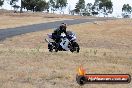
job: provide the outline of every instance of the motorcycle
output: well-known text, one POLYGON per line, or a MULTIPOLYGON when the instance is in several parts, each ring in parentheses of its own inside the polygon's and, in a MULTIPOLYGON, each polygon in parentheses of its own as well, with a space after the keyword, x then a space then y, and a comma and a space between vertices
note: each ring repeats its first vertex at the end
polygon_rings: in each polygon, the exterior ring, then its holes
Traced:
POLYGON ((53 40, 53 38, 52 34, 48 34, 48 37, 49 39, 46 39, 45 40, 48 44, 49 53, 50 52, 56 51, 54 52, 63 51, 68 51, 75 52, 79 53, 80 48, 77 42, 76 41, 76 37, 75 33, 71 32, 72 31, 67 31, 67 35, 66 36, 63 32, 60 37, 62 38, 59 40, 62 40, 58 43, 54 42, 56 41, 52 41, 48 40, 51 39, 53 40))

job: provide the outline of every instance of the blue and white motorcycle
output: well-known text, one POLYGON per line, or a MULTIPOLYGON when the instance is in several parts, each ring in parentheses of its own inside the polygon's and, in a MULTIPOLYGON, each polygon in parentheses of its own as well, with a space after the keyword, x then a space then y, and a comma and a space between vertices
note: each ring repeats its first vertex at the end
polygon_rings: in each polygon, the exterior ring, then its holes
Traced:
POLYGON ((54 40, 53 42, 53 39, 52 36, 53 38, 52 34, 48 34, 48 39, 45 39, 45 40, 48 44, 49 53, 50 52, 56 51, 54 52, 63 51, 68 51, 75 52, 79 53, 80 48, 77 42, 76 41, 76 37, 75 33, 71 32, 72 31, 67 31, 67 35, 66 36, 63 32, 61 35, 61 39, 59 40, 62 40, 58 43, 57 44, 54 40), (52 38, 52 41, 49 40, 51 40, 52 38))

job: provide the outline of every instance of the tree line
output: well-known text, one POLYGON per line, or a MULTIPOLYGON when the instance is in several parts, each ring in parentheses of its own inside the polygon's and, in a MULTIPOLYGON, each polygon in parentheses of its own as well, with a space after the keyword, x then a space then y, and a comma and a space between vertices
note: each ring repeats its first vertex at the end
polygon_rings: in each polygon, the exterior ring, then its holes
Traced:
MULTIPOLYGON (((23 9, 29 10, 35 12, 47 11, 47 12, 51 11, 51 13, 55 13, 53 12, 59 10, 59 11, 64 13, 64 11, 63 11, 67 6, 68 5, 67 0, 48 0, 50 1, 42 0, 21 0, 19 1, 21 1, 21 6, 19 6, 16 4, 19 0, 5 0, 0 0, 0 6, 2 6, 4 2, 4 1, 8 1, 10 5, 15 9, 13 10, 20 8, 20 12, 22 12, 23 9)), ((109 16, 107 15, 112 14, 113 10, 113 4, 111 0, 95 0, 94 3, 95 4, 89 3, 85 3, 85 0, 78 0, 78 1, 75 6, 75 9, 71 10, 69 10, 69 13, 73 15, 76 14, 80 15, 85 16, 97 15, 101 13, 102 14, 105 16, 109 16)), ((124 4, 122 8, 122 10, 123 14, 122 14, 124 17, 129 14, 131 14, 132 10, 132 7, 128 4, 124 4)))
POLYGON ((82 15, 90 16, 91 15, 98 15, 100 13, 104 14, 104 16, 105 16, 112 13, 113 11, 113 5, 111 1, 112 0, 95 0, 94 4, 90 3, 87 3, 85 6, 85 1, 83 0, 79 0, 76 4, 74 11, 74 12, 79 14, 82 15))

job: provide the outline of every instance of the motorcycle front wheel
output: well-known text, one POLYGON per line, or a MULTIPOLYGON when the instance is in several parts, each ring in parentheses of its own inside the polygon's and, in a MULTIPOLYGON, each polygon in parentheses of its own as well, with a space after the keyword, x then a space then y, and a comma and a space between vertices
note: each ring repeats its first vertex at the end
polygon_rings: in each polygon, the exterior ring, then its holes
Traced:
POLYGON ((80 48, 77 42, 72 42, 72 46, 70 50, 71 52, 75 52, 79 53, 80 49, 80 48))

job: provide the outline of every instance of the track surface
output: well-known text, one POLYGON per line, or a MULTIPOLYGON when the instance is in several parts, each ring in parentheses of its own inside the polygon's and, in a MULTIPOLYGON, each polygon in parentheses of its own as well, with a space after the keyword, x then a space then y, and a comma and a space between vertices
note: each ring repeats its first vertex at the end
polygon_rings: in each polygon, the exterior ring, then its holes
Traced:
POLYGON ((9 38, 14 36, 23 34, 33 32, 44 30, 54 28, 58 26, 59 25, 61 24, 59 23, 63 23, 63 22, 68 24, 69 25, 78 24, 87 22, 102 21, 109 20, 113 20, 110 18, 97 18, 95 19, 82 19, 68 20, 59 21, 46 23, 37 24, 25 26, 13 28, 4 29, 3 31, 1 28, 0 33, 0 40, 5 40, 3 39, 9 38))

